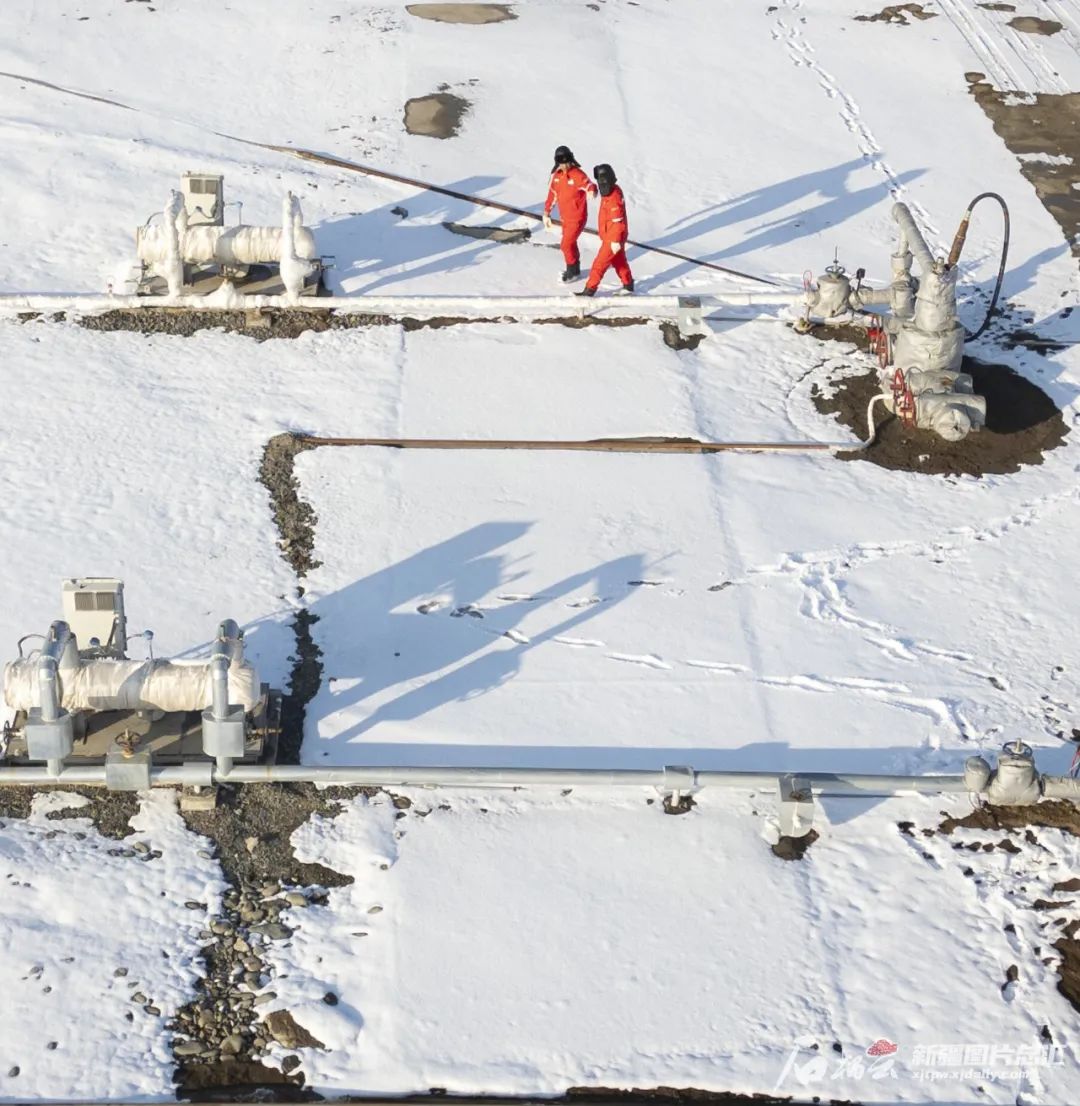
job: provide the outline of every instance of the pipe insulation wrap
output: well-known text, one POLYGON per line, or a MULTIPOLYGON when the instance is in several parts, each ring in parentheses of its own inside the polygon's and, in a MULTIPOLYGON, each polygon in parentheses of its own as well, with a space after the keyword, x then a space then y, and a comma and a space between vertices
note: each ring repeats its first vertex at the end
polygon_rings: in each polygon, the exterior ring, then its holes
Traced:
POLYGON ((942 332, 957 326, 956 313, 957 269, 942 273, 930 272, 922 276, 915 298, 914 324, 919 329, 927 333, 942 332))
MULTIPOLYGON (((183 262, 195 264, 211 263, 241 265, 281 263, 287 247, 283 228, 267 226, 194 226, 178 231, 174 225, 154 226, 140 228, 137 237, 137 255, 140 261, 150 264, 169 264, 174 248, 183 262)), ((310 261, 319 257, 312 232, 304 226, 292 226, 292 248, 299 259, 310 261)))
MULTIPOLYGON (((643 294, 630 297, 615 296, 586 302, 564 296, 453 296, 372 294, 320 296, 304 308, 313 312, 326 312, 423 316, 459 313, 486 319, 539 312, 560 317, 620 313, 673 316, 679 307, 680 296, 643 294)), ((202 295, 158 296, 129 294, 107 295, 92 293, 0 293, 0 312, 65 311, 82 316, 120 309, 166 307, 196 307, 202 310, 235 310, 238 306, 253 309, 291 306, 287 296, 237 293, 225 304, 202 295)), ((735 289, 702 293, 699 297, 704 307, 791 307, 804 301, 804 291, 771 291, 759 292, 735 289)))
POLYGON ((893 217, 901 232, 901 248, 896 252, 900 255, 909 250, 918 261, 923 275, 933 271, 935 262, 922 234, 915 223, 907 204, 898 203, 893 206, 893 217))
POLYGON ((300 204, 297 198, 289 191, 283 202, 279 269, 287 296, 296 303, 303 291, 305 282, 314 272, 315 264, 308 258, 315 255, 300 255, 306 246, 301 240, 304 233, 300 204))
POLYGON ((907 370, 958 372, 963 362, 965 333, 961 324, 954 320, 953 325, 944 330, 926 331, 916 326, 902 326, 895 334, 893 340, 893 363, 907 370))
MULTIPOLYGON (((140 661, 101 658, 85 662, 76 668, 64 670, 59 674, 60 705, 70 712, 85 710, 158 710, 169 712, 201 710, 213 706, 213 660, 183 661, 161 659, 140 661)), ((27 711, 38 705, 38 677, 37 658, 8 662, 4 670, 4 699, 10 709, 27 711)), ((246 712, 254 709, 260 700, 261 688, 257 671, 249 662, 232 662, 228 669, 227 686, 229 703, 242 706, 246 712)))

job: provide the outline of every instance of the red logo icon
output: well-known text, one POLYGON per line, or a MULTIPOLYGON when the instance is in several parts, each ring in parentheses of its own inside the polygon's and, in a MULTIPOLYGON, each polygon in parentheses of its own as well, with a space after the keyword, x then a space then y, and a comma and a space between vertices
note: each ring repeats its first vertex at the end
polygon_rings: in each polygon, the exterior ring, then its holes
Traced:
POLYGON ((898 1045, 884 1038, 881 1038, 877 1040, 866 1049, 866 1055, 876 1057, 891 1055, 898 1051, 898 1045))

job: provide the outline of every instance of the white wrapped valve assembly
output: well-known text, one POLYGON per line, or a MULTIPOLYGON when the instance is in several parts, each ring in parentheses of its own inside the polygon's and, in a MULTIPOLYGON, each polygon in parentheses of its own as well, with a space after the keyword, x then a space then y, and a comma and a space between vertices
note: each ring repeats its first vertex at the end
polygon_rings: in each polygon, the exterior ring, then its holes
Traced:
POLYGON ((998 755, 996 767, 992 770, 988 762, 981 756, 969 757, 965 764, 964 773, 965 786, 972 794, 985 794, 988 802, 993 805, 1032 805, 1040 801, 1044 794, 1043 780, 1036 767, 1032 749, 1021 741, 1007 743, 998 755))
MULTIPOLYGON (((157 710, 170 713, 205 709, 212 704, 211 664, 207 661, 149 660, 141 661, 100 658, 81 662, 76 666, 61 667, 58 676, 62 707, 69 712, 117 710, 157 710)), ((38 705, 38 676, 35 657, 8 662, 4 671, 4 698, 10 709, 27 711, 38 705)), ((259 704, 261 687, 257 670, 246 660, 233 659, 228 671, 229 702, 250 711, 259 704)))

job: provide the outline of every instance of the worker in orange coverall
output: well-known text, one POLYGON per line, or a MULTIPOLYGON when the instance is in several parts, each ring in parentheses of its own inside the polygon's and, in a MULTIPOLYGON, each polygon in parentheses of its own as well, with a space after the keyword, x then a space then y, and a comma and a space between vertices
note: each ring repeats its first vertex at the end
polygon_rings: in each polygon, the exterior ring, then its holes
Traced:
POLYGON ((577 242, 587 222, 587 195, 596 195, 596 188, 581 168, 570 149, 563 145, 556 148, 547 197, 544 208, 544 227, 550 231, 553 227, 551 213, 553 206, 557 205, 562 228, 561 247, 566 265, 562 278, 564 283, 580 279, 580 254, 577 242))
POLYGON ((608 268, 613 266, 622 283, 624 293, 634 292, 634 280, 626 255, 625 248, 628 236, 628 228, 624 195, 617 183, 614 169, 606 163, 594 167, 594 176, 601 198, 598 219, 598 231, 601 242, 601 247, 595 259, 584 289, 574 294, 581 296, 593 296, 608 268))

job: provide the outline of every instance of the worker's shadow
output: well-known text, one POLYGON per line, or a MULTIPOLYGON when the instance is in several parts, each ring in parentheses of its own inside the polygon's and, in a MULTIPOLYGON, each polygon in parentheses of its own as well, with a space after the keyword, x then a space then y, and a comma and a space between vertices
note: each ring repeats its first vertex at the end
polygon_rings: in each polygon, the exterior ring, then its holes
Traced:
MULTIPOLYGON (((826 169, 817 170, 767 185, 709 207, 672 225, 668 233, 653 242, 664 248, 687 248, 686 244, 737 224, 752 224, 740 240, 713 252, 694 251, 702 260, 717 262, 785 244, 818 234, 890 199, 885 179, 879 179, 866 187, 851 191, 847 180, 854 171, 869 167, 865 158, 857 158, 826 169), (796 209, 771 219, 769 215, 797 204, 796 209)), ((650 279, 650 285, 656 285, 688 275, 696 268, 693 263, 681 262, 650 279)), ((923 175, 925 170, 918 169, 899 174, 898 181, 904 185, 923 175)), ((822 269, 832 258, 822 258, 819 264, 822 269)))
MULTIPOLYGON (((456 236, 443 227, 442 222, 476 221, 476 205, 423 189, 367 212, 354 212, 319 223, 313 228, 320 252, 335 255, 334 268, 327 276, 331 292, 354 295, 368 294, 404 281, 436 274, 458 272, 476 265, 482 256, 500 243, 456 236)), ((503 177, 475 176, 452 182, 447 188, 478 196, 503 184, 503 177)), ((501 225, 517 218, 491 209, 484 221, 490 225, 501 225)))
POLYGON ((478 697, 512 680, 521 670, 524 656, 541 645, 570 632, 630 594, 627 583, 644 575, 644 557, 628 555, 554 582, 540 590, 521 596, 511 589, 520 576, 510 546, 529 531, 531 523, 489 521, 375 573, 315 602, 310 610, 320 619, 316 637, 334 642, 334 657, 325 670, 320 689, 309 707, 304 760, 333 755, 335 764, 368 757, 366 748, 349 755, 341 748, 387 723, 419 719, 447 703, 478 697), (566 614, 539 632, 521 633, 517 628, 529 613, 554 604, 566 614), (340 719, 330 723, 330 735, 320 735, 318 719, 340 719))

